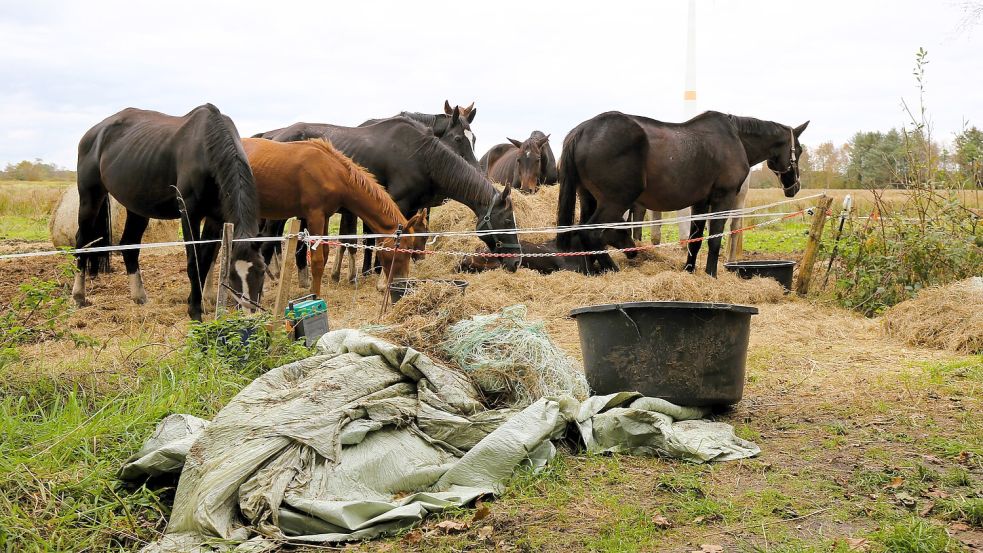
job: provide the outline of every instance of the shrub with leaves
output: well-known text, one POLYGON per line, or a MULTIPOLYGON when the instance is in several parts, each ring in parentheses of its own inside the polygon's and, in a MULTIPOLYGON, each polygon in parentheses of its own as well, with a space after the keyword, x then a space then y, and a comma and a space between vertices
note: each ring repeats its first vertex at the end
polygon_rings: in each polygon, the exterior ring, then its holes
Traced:
POLYGON ((290 341, 286 333, 275 328, 271 330, 270 317, 266 315, 252 316, 245 316, 239 313, 233 313, 211 321, 192 323, 186 344, 187 354, 192 358, 200 361, 211 358, 242 373, 257 374, 292 361, 308 356, 312 351, 301 343, 290 341))

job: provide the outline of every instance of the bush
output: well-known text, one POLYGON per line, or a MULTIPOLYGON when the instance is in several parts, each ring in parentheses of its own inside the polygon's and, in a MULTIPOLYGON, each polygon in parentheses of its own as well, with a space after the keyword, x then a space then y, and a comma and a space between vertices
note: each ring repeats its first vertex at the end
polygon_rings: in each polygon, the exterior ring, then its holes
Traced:
POLYGON ((240 373, 249 374, 257 374, 286 363, 310 355, 311 350, 299 342, 290 341, 285 332, 271 328, 269 315, 245 316, 237 312, 211 321, 192 323, 186 344, 187 355, 197 361, 213 360, 240 373))

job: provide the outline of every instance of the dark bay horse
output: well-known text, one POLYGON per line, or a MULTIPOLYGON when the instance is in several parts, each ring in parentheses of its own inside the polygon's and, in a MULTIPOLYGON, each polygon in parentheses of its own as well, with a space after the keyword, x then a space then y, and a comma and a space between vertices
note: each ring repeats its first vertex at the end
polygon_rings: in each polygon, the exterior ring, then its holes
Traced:
MULTIPOLYGON (((670 211, 692 206, 693 215, 734 209, 738 193, 752 166, 764 161, 778 175, 787 197, 793 197, 800 189, 798 163, 802 151, 798 138, 809 122, 794 128, 773 122, 709 111, 681 124, 659 122, 649 118, 616 112, 606 112, 580 124, 569 133, 565 140, 559 169, 561 186, 557 215, 558 226, 573 224, 576 199, 581 199, 581 224, 598 224, 622 221, 635 203, 655 211, 670 211)), ((629 247, 634 245, 627 230, 592 229, 579 232, 586 250, 600 250, 606 246, 629 247)), ((706 272, 715 277, 721 240, 710 238, 706 272)), ((701 241, 689 243, 686 270, 694 272, 701 241)), ((692 222, 690 238, 703 237, 706 219, 692 222)), ((601 270, 617 270, 617 266, 608 255, 596 257, 601 270)), ((558 235, 558 246, 565 251, 570 251, 570 232, 558 235)), ((720 233, 726 222, 725 218, 710 221, 710 234, 720 233)))
POLYGON ((555 159, 548 142, 549 136, 539 131, 533 131, 528 139, 522 142, 509 138, 509 143, 496 145, 481 158, 480 164, 492 181, 519 188, 526 193, 535 193, 541 184, 554 184, 559 180, 555 159))
MULTIPOLYGON (((254 174, 259 195, 260 215, 268 219, 282 219, 293 216, 302 217, 307 221, 312 234, 323 235, 327 227, 327 219, 342 207, 361 218, 380 233, 393 234, 400 225, 406 234, 399 246, 415 249, 423 245, 424 239, 413 239, 412 235, 422 226, 423 212, 418 213, 408 221, 386 192, 367 171, 336 150, 330 143, 322 139, 283 143, 262 139, 248 138, 243 140, 243 146, 254 174)), ((409 269, 409 254, 380 251, 379 256, 385 277, 379 278, 378 289, 385 289, 387 277, 398 278, 407 276, 409 269)), ((323 271, 327 256, 324 248, 318 248, 312 253, 313 293, 320 296, 323 271)), ((384 247, 395 247, 394 238, 387 238, 381 242, 384 247)))
MULTIPOLYGON (((325 124, 297 123, 281 130, 264 133, 263 137, 282 142, 320 138, 329 139, 337 149, 373 174, 406 216, 424 208, 438 205, 445 199, 452 199, 469 207, 478 216, 477 231, 491 231, 481 236, 491 252, 514 253, 521 250, 515 233, 515 221, 509 187, 500 194, 487 178, 439 140, 428 127, 405 117, 396 117, 365 127, 347 127, 325 124)), ((505 261, 505 267, 514 270, 518 264, 518 259, 511 258, 505 261)))
MULTIPOLYGON (((431 128, 436 136, 451 149, 476 168, 480 168, 478 160, 475 158, 474 149, 476 138, 470 126, 476 115, 476 109, 473 103, 465 108, 458 106, 452 107, 446 99, 443 114, 431 114, 405 111, 393 117, 407 117, 423 124, 431 128)), ((383 121, 388 118, 379 118, 365 121, 358 127, 366 127, 383 121)))
MULTIPOLYGON (((78 152, 79 228, 76 243, 80 246, 108 246, 110 242, 109 199, 110 195, 127 209, 127 217, 120 244, 139 244, 150 219, 180 219, 185 241, 220 238, 223 222, 234 223, 234 238, 252 238, 258 233, 258 201, 255 183, 235 125, 213 105, 205 104, 179 118, 157 112, 129 108, 107 118, 90 129, 81 139, 78 152)), ((235 243, 231 253, 230 283, 235 292, 257 303, 262 292, 265 268, 256 243, 235 243)), ((188 313, 192 319, 202 320, 201 288, 217 252, 218 244, 187 244, 187 275, 191 284, 188 313)), ((79 306, 85 304, 85 277, 108 269, 109 252, 78 254, 78 270, 73 289, 73 297, 79 306)), ((141 305, 146 300, 138 259, 139 249, 122 251, 133 300, 141 305)))

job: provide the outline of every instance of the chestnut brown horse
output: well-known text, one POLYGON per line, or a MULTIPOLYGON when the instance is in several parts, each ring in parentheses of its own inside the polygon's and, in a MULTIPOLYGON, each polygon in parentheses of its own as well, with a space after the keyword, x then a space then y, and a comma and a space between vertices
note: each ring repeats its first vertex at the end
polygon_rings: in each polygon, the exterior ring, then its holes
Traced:
MULTIPOLYGON (((420 246, 412 236, 421 226, 425 214, 418 213, 408 220, 402 215, 398 207, 370 173, 336 150, 328 140, 318 139, 296 142, 276 142, 264 139, 243 138, 243 145, 255 178, 259 196, 260 216, 267 219, 284 219, 295 216, 306 220, 312 235, 323 235, 326 229, 328 218, 343 208, 360 218, 379 233, 393 234, 400 225, 407 236, 401 240, 400 246, 414 249, 420 246)), ((408 276, 410 254, 379 250, 379 257, 384 270, 377 287, 381 290, 385 289, 386 278, 396 278, 408 276)), ((313 277, 311 291, 320 296, 321 280, 327 255, 325 246, 312 251, 311 261, 313 277)), ((395 239, 387 238, 382 241, 382 247, 395 247, 395 239)))

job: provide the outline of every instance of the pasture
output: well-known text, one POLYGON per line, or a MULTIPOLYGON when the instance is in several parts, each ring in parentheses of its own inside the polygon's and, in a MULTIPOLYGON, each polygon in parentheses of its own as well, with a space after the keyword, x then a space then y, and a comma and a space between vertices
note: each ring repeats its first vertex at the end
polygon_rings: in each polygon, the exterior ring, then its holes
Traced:
MULTIPOLYGON (((357 551, 752 551, 756 552, 897 551, 979 551, 983 546, 983 357, 909 346, 885 333, 881 318, 865 318, 833 305, 821 294, 806 299, 783 295, 774 281, 743 281, 723 270, 719 278, 681 272, 684 254, 674 244, 627 260, 617 257, 624 270, 595 278, 567 272, 543 275, 524 269, 460 275, 470 286, 454 308, 469 315, 523 302, 556 343, 578 360, 581 356, 575 321, 565 315, 574 307, 604 302, 662 298, 756 304, 761 313, 753 318, 744 401, 719 417, 762 448, 761 456, 741 462, 701 465, 645 457, 583 455, 564 450, 542 474, 518 474, 503 496, 476 508, 447 513, 396 537, 345 547, 357 551)), ((26 343, 0 351, 0 550, 131 550, 153 540, 163 531, 174 488, 120 490, 114 473, 164 415, 180 412, 209 418, 260 371, 305 354, 301 349, 278 341, 261 362, 238 365, 213 354, 188 350, 187 287, 182 249, 168 249, 142 254, 148 304, 136 305, 129 299, 121 260, 114 258, 115 271, 92 282, 88 294, 93 306, 77 309, 66 304, 72 277, 69 257, 40 257, 0 261, 0 307, 12 313, 23 286, 44 297, 46 309, 33 322, 49 318, 54 324, 26 343)), ((0 253, 48 249, 46 217, 64 184, 1 182, 0 191, 0 253)), ((379 323, 380 293, 369 283, 324 281, 332 329, 379 323)), ((809 219, 798 218, 746 234, 748 258, 800 258, 809 219)), ((555 189, 515 199, 518 226, 534 226, 555 219, 555 189)), ((433 230, 474 229, 473 215, 459 206, 448 204, 433 211, 433 230)), ((414 265, 412 276, 448 278, 456 260, 435 254, 414 265)), ((869 191, 835 191, 834 214, 844 193, 853 193, 859 214, 870 211, 869 191)), ((421 302, 399 307, 428 317, 435 331, 447 322, 421 302)), ((424 328, 406 339, 426 352, 441 356, 424 328)), ((780 200, 779 188, 750 191, 750 206, 780 200)), ((459 249, 476 245, 468 239, 440 239, 432 249, 459 249)), ((268 280, 263 304, 270 304, 274 284, 268 280)), ((292 275, 292 298, 305 294, 292 275)), ((804 201, 775 209, 799 210, 808 206, 804 201)), ((675 239, 675 226, 666 226, 664 238, 675 239)), ((966 197, 965 204, 978 207, 978 199, 966 197)))

